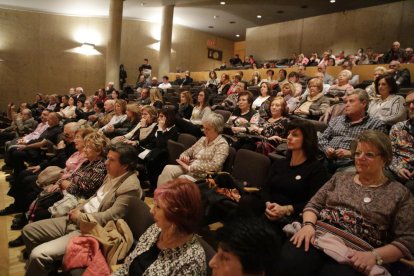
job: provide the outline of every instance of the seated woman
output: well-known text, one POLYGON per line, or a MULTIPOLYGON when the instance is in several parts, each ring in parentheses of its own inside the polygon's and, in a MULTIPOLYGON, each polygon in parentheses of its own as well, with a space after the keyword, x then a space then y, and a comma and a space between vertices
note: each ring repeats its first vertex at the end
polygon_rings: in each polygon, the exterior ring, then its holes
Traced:
POLYGON ((102 104, 108 99, 105 91, 105 88, 99 88, 97 92, 96 92, 94 97, 93 100, 94 100, 93 102, 94 106, 96 103, 102 103, 102 104))
POLYGON ((299 81, 300 81, 300 77, 299 73, 293 71, 289 73, 288 78, 288 82, 292 83, 294 85, 295 89, 294 97, 297 97, 301 95, 302 94, 302 90, 303 88, 299 81))
POLYGON ((180 102, 178 110, 178 117, 181 118, 189 120, 191 118, 193 110, 192 97, 190 92, 188 91, 182 91, 180 95, 180 102))
POLYGON ((368 109, 368 113, 371 117, 375 117, 385 122, 385 123, 390 129, 393 124, 402 121, 406 119, 406 109, 404 106, 405 100, 401 95, 396 95, 399 89, 394 78, 390 75, 380 75, 375 81, 375 90, 379 92, 380 97, 377 99, 371 101, 368 109))
POLYGON ((252 109, 258 111, 260 115, 263 119, 267 119, 268 117, 266 110, 268 110, 270 105, 271 97, 271 91, 270 84, 268 83, 262 83, 260 87, 260 95, 253 101, 252 105, 252 109))
POLYGON ((58 113, 61 117, 62 119, 66 121, 70 121, 76 118, 76 112, 75 114, 76 109, 75 100, 73 97, 68 97, 68 100, 67 97, 66 95, 61 98, 63 99, 67 99, 67 107, 66 105, 63 109, 62 107, 58 113))
POLYGON ((188 133, 193 135, 197 137, 201 137, 203 135, 201 129, 202 120, 206 116, 211 113, 211 109, 209 105, 209 94, 205 91, 201 90, 198 94, 197 99, 197 104, 194 106, 190 120, 186 120, 179 118, 176 121, 177 128, 180 133, 188 133))
POLYGON ((250 136, 242 137, 235 143, 231 145, 237 149, 241 148, 253 150, 256 150, 258 146, 257 141, 261 142, 266 139, 268 143, 269 141, 273 146, 277 146, 280 143, 284 141, 287 136, 286 124, 288 124, 287 111, 288 111, 286 103, 282 97, 277 97, 272 100, 271 104, 270 109, 271 116, 266 120, 259 120, 258 124, 255 124, 245 129, 245 132, 251 134, 255 135, 254 137, 250 136))
POLYGON ((81 119, 88 120, 89 115, 91 115, 95 114, 94 108, 91 101, 92 100, 86 99, 82 106, 78 106, 83 103, 81 102, 83 101, 78 101, 77 103, 77 107, 75 111, 76 115, 76 119, 79 121, 81 119))
POLYGON ((151 94, 149 95, 150 101, 150 106, 154 106, 157 110, 161 109, 163 105, 163 99, 160 90, 157 88, 151 88, 149 92, 151 94))
POLYGON ((221 95, 226 95, 231 85, 230 80, 230 78, 228 74, 224 73, 221 76, 219 85, 218 86, 217 93, 221 95))
POLYGON ((114 272, 115 276, 126 275, 206 275, 206 259, 204 250, 195 233, 199 225, 202 213, 201 198, 200 192, 197 186, 189 180, 183 179, 175 179, 156 189, 154 195, 154 206, 151 211, 155 221, 140 238, 135 249, 129 255, 120 269, 114 272))
POLYGON ((182 153, 177 161, 178 165, 167 165, 159 176, 157 185, 158 187, 170 180, 179 177, 184 177, 194 181, 196 180, 205 179, 207 172, 216 171, 220 171, 229 153, 229 147, 225 139, 220 134, 223 129, 224 123, 223 117, 220 114, 212 113, 203 118, 202 123, 205 136, 201 138, 191 147, 182 153))
POLYGON ((219 243, 217 252, 209 263, 213 275, 221 276, 230 275, 236 276, 251 275, 274 275, 274 271, 273 266, 278 257, 281 246, 280 239, 273 230, 271 226, 261 219, 253 218, 239 218, 226 223, 222 227, 217 230, 216 239, 219 243))
POLYGON ((382 66, 379 66, 374 69, 374 82, 370 85, 365 88, 371 100, 372 99, 377 99, 378 97, 378 92, 375 87, 375 81, 377 78, 385 73, 386 73, 386 68, 382 66))
POLYGON ((176 115, 174 109, 164 107, 159 111, 158 120, 158 126, 157 130, 155 134, 155 143, 152 148, 146 148, 148 150, 144 157, 142 154, 140 157, 143 157, 143 162, 145 165, 146 171, 146 175, 151 185, 151 187, 155 189, 157 183, 157 179, 160 174, 167 163, 168 159, 167 143, 169 139, 175 141, 178 139, 178 132, 175 126, 175 119, 176 115))
MULTIPOLYGON (((59 189, 63 191, 64 199, 67 197, 72 196, 78 200, 83 199, 87 199, 95 194, 95 193, 102 184, 106 173, 105 161, 106 153, 106 149, 109 144, 109 140, 101 133, 95 131, 85 136, 84 141, 84 153, 86 160, 77 169, 72 172, 68 178, 62 178, 52 185, 47 188, 48 193, 59 189)), ((69 208, 68 211, 77 206, 77 202, 73 202, 73 206, 64 206, 69 208)), ((62 216, 66 214, 58 214, 62 216)))
POLYGON ((123 121, 116 123, 113 125, 108 126, 104 131, 105 136, 109 138, 113 138, 117 136, 121 136, 126 134, 136 127, 139 122, 140 122, 141 118, 141 110, 140 106, 136 103, 131 103, 126 106, 126 119, 123 121))
POLYGON ((121 99, 116 99, 118 100, 115 100, 114 108, 115 114, 113 115, 108 123, 99 129, 103 132, 107 131, 107 129, 113 129, 114 125, 118 123, 121 123, 127 119, 126 111, 126 107, 127 105, 126 101, 121 99))
POLYGON ((390 181, 384 174, 384 168, 392 161, 392 147, 389 139, 384 133, 368 130, 360 135, 353 146, 352 151, 355 161, 356 172, 343 172, 337 173, 316 193, 305 207, 303 215, 303 228, 292 237, 291 242, 287 241, 282 249, 280 261, 281 275, 327 275, 367 275, 375 265, 389 264, 397 261, 401 258, 413 259, 414 249, 414 200, 410 191, 398 182, 390 181), (350 249, 346 264, 338 263, 314 247, 318 238, 327 231, 342 239, 347 240, 359 249, 350 249))
POLYGON ((341 102, 342 102, 342 98, 349 92, 353 90, 353 86, 349 84, 349 81, 352 77, 352 72, 348 70, 343 70, 338 74, 337 83, 331 86, 325 95, 328 97, 331 105, 341 102))
POLYGON ((298 116, 302 118, 308 119, 317 120, 322 116, 330 105, 328 98, 324 96, 322 92, 323 90, 323 83, 319 78, 314 78, 309 80, 308 84, 309 92, 309 96, 303 99, 299 102, 298 106, 293 113, 298 116))
POLYGON ((136 147, 139 153, 143 151, 148 148, 153 148, 155 144, 155 134, 157 130, 157 118, 158 114, 156 109, 152 106, 144 106, 141 110, 141 120, 133 130, 126 134, 122 136, 118 136, 112 139, 111 143, 122 142, 136 147))
POLYGON ((238 102, 237 101, 238 108, 236 108, 226 123, 226 127, 230 127, 233 134, 236 134, 242 132, 246 132, 249 130, 246 128, 252 125, 258 124, 261 119, 260 114, 251 108, 253 100, 253 96, 251 92, 243 91, 239 93, 238 102))
POLYGON ((248 84, 250 85, 248 86, 258 86, 260 82, 261 84, 261 79, 260 72, 256 71, 255 70, 252 74, 252 77, 248 84))
POLYGON ((208 88, 215 92, 217 92, 218 87, 220 82, 218 78, 217 79, 217 74, 214 70, 209 72, 209 78, 206 83, 205 86, 205 88, 208 88))
POLYGON ((277 95, 283 97, 287 104, 288 110, 289 113, 293 113, 297 106, 299 101, 298 98, 295 97, 296 93, 296 89, 293 83, 289 82, 283 82, 285 83, 281 84, 281 93, 280 91, 277 95))

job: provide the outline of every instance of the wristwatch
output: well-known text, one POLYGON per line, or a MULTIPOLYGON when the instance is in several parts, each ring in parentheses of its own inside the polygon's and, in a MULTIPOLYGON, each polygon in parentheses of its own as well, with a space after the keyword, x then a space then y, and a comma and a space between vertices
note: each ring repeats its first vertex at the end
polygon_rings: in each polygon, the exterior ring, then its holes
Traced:
POLYGON ((380 266, 383 264, 383 260, 379 253, 374 249, 373 251, 372 249, 372 252, 374 255, 376 259, 376 264, 380 266))

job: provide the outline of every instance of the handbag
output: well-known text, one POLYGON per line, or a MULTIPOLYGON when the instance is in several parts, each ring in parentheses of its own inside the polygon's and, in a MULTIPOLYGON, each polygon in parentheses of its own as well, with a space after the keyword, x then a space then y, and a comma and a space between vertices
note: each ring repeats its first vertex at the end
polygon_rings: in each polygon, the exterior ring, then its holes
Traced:
POLYGON ((28 222, 32 222, 52 217, 48 209, 51 206, 56 202, 63 198, 63 195, 61 191, 50 192, 42 192, 32 203, 29 208, 28 215, 28 222))
POLYGON ((63 174, 64 170, 61 168, 57 166, 48 166, 39 174, 37 178, 36 183, 38 187, 42 188, 51 184, 53 184, 58 180, 60 179, 63 174))
POLYGON ((273 145, 272 142, 269 141, 264 138, 263 137, 262 141, 256 142, 256 152, 260 153, 266 156, 268 156, 268 155, 276 150, 276 146, 273 145))
POLYGON ((56 202, 51 206, 47 209, 50 213, 52 218, 64 216, 68 214, 68 212, 77 206, 79 202, 77 197, 65 191, 63 191, 63 198, 60 200, 56 202))

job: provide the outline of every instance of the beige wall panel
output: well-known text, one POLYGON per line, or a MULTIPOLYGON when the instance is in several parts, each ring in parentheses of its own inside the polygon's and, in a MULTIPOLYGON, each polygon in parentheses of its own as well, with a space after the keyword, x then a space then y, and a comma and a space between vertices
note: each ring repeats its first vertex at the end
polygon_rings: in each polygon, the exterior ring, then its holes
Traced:
MULTIPOLYGON (((45 94, 57 93, 61 94, 66 93, 69 87, 76 86, 83 86, 87 94, 92 94, 100 87, 105 86, 105 54, 107 38, 107 18, 92 18, 67 16, 45 13, 0 9, 0 58, 5 61, 0 63, 0 110, 5 110, 8 102, 13 101, 17 103, 25 101, 32 101, 36 92, 41 92, 45 94), (96 32, 100 38, 100 42, 95 48, 103 54, 98 56, 85 56, 65 51, 80 46, 80 42, 75 41, 75 35, 81 28, 91 33, 85 39, 93 38, 96 32)), ((183 70, 207 70, 219 67, 222 62, 213 60, 207 58, 207 39, 216 39, 216 49, 223 51, 223 60, 227 60, 232 56, 234 49, 234 42, 213 35, 179 26, 174 26, 173 33, 173 51, 171 63, 172 71, 178 66, 183 70)), ((153 67, 154 75, 158 73, 158 51, 150 47, 159 42, 160 26, 153 23, 128 19, 123 19, 123 25, 121 47, 121 61, 125 66, 128 73, 128 83, 134 84, 137 78, 138 66, 142 63, 144 58, 148 58, 153 67)), ((95 43, 97 41, 84 41, 95 43)))
POLYGON ((414 45, 414 35, 413 37, 414 21, 411 16, 414 12, 414 1, 403 1, 399 2, 356 10, 341 12, 280 23, 246 29, 246 48, 248 54, 252 54, 260 60, 266 60, 289 57, 295 52, 302 52, 308 55, 315 51, 321 54, 324 50, 331 49, 336 53, 341 50, 345 50, 346 53, 355 52, 359 48, 371 47, 376 51, 382 52, 387 50, 394 40, 399 40, 403 46, 414 45), (289 41, 286 45, 285 40, 289 41))

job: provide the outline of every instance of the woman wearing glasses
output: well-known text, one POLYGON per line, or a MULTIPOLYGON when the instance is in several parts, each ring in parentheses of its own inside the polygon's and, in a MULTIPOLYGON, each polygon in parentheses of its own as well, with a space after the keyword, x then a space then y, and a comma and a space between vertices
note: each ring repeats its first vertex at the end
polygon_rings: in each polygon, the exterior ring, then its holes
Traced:
POLYGON ((343 172, 335 174, 312 198, 304 208, 302 228, 284 245, 281 256, 280 265, 283 271, 280 275, 352 275, 369 274, 373 268, 395 262, 402 258, 413 259, 414 249, 414 199, 410 191, 398 182, 389 180, 384 174, 384 168, 389 165, 392 159, 392 150, 389 138, 384 133, 369 130, 362 133, 356 141, 351 150, 355 160, 356 173, 352 172, 343 172), (341 264, 330 258, 322 251, 316 249, 313 245, 318 244, 319 237, 328 232, 332 233, 341 240, 351 242, 346 246, 351 247, 345 257, 345 262, 341 264))

